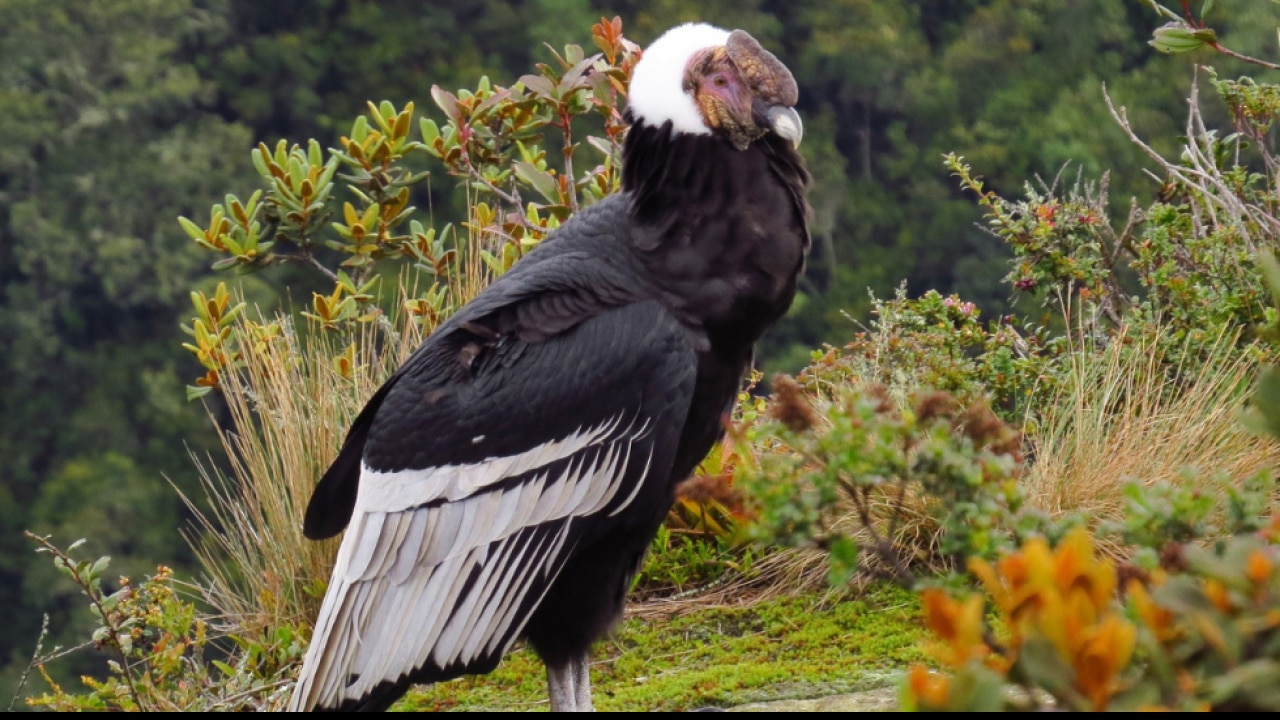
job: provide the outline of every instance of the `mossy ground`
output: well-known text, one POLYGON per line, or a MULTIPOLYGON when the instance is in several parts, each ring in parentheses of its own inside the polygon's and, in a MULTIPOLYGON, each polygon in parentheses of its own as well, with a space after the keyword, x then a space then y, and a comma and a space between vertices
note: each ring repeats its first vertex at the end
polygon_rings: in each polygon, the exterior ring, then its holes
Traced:
MULTIPOLYGON (((923 632, 918 601, 914 595, 893 586, 875 586, 850 595, 808 595, 768 600, 736 607, 694 608, 669 618, 638 617, 625 620, 612 637, 596 647, 591 671, 596 709, 603 711, 678 711, 710 706, 727 707, 772 699, 814 697, 891 685, 910 662, 924 659, 918 645, 923 632)), ((544 668, 533 653, 525 648, 509 655, 494 673, 415 689, 397 706, 397 710, 436 710, 536 711, 548 709, 544 668)))

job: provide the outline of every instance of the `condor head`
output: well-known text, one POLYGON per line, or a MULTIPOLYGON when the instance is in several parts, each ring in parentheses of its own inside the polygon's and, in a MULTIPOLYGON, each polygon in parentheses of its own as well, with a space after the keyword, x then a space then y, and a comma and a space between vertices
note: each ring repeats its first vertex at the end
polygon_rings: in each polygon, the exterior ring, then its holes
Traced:
POLYGON ((803 133, 802 123, 794 108, 798 98, 796 81, 786 66, 743 30, 727 31, 704 24, 686 24, 670 30, 648 47, 634 69, 630 89, 629 108, 634 119, 655 127, 671 121, 673 132, 693 134, 721 134, 740 150, 771 131, 798 146, 803 133))

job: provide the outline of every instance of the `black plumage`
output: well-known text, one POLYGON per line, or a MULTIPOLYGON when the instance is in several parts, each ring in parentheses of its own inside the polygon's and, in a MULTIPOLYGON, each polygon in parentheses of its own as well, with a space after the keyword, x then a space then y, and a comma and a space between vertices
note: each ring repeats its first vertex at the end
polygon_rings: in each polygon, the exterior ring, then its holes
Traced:
POLYGON ((491 671, 517 638, 525 638, 547 663, 553 709, 590 709, 587 650, 621 615, 626 590, 673 498, 676 484, 689 476, 717 439, 750 365, 755 341, 790 305, 808 246, 807 173, 796 149, 800 133, 794 82, 786 68, 745 34, 692 24, 673 30, 653 45, 636 69, 623 162, 623 191, 580 212, 436 330, 372 398, 351 427, 343 448, 316 488, 303 525, 308 538, 347 532, 290 709, 385 709, 412 684, 491 671), (667 117, 668 97, 686 105, 667 117))

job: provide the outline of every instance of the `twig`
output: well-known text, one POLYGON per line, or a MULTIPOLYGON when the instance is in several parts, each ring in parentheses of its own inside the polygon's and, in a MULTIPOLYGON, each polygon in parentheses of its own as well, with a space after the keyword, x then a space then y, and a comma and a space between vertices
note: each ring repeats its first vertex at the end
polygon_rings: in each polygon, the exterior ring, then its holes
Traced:
POLYGON ((24 530, 24 535, 39 544, 67 568, 73 580, 90 600, 101 621, 111 632, 110 641, 103 644, 113 648, 119 656, 121 663, 121 673, 124 677, 132 699, 139 710, 144 710, 127 655, 118 640, 119 629, 112 626, 109 613, 102 604, 100 594, 96 589, 75 570, 75 565, 71 558, 53 544, 46 538, 24 530))
POLYGON ((21 695, 32 669, 41 663, 40 658, 43 642, 48 633, 49 625, 49 617, 47 613, 42 616, 42 624, 31 660, 19 679, 19 680, 6 712, 12 712, 15 704, 17 700, 21 695))
POLYGON ((308 261, 330 280, 336 283, 339 279, 338 275, 322 263, 310 252, 306 252, 304 256, 307 261, 308 261))
POLYGON ((288 253, 277 251, 274 254, 275 259, 284 262, 303 262, 308 263, 320 272, 331 281, 336 283, 339 279, 337 274, 322 263, 307 249, 294 243, 299 248, 299 252, 292 252, 288 253))
POLYGON ((64 649, 59 646, 55 646, 54 650, 48 655, 39 659, 36 665, 44 665, 70 655, 94 646, 94 642, 90 640, 74 646, 64 649))
POLYGON ((1237 52, 1215 42, 1209 44, 1213 49, 1225 55, 1244 62, 1275 70, 1280 68, 1280 64, 1273 63, 1237 52))
MULTIPOLYGON (((875 527, 867 499, 866 489, 854 485, 844 478, 839 478, 838 483, 853 500, 860 522, 871 537, 870 545, 876 555, 889 566, 888 574, 892 580, 909 589, 912 585, 910 572, 906 569, 894 548, 892 523, 888 536, 882 535, 875 527)), ((900 487, 904 488, 908 481, 907 477, 900 477, 900 487)))
POLYGON ((221 707, 236 708, 236 703, 249 698, 259 693, 288 685, 294 682, 294 678, 285 678, 244 690, 221 699, 209 709, 211 710, 221 707))
POLYGON ((1124 107, 1117 108, 1103 86, 1104 99, 1111 114, 1132 142, 1156 162, 1167 175, 1198 193, 1191 204, 1197 235, 1203 234, 1203 219, 1199 213, 1206 212, 1212 227, 1221 227, 1230 223, 1252 248, 1256 244, 1248 226, 1247 219, 1273 231, 1280 230, 1280 222, 1263 209, 1241 201, 1232 189, 1223 182, 1213 160, 1208 157, 1202 144, 1208 134, 1199 111, 1197 83, 1192 83, 1187 130, 1188 142, 1186 146, 1190 167, 1174 165, 1140 139, 1130 124, 1124 107), (1219 219, 1219 210, 1228 217, 1219 219))
POLYGON ((1137 255, 1136 249, 1133 244, 1133 233, 1136 226, 1145 220, 1136 198, 1131 197, 1129 211, 1125 226, 1121 232, 1115 237, 1113 244, 1113 254, 1108 260, 1108 267, 1113 267, 1118 262, 1121 251, 1126 251, 1133 255, 1137 255))
POLYGON ((514 189, 509 193, 500 188, 478 171, 472 163, 469 154, 464 154, 464 159, 466 166, 468 176, 484 185, 486 188, 504 202, 517 209, 521 208, 522 204, 518 191, 514 189))
POLYGON ((576 181, 574 173, 572 157, 574 149, 572 141, 572 128, 570 115, 561 108, 561 122, 563 131, 564 141, 562 152, 564 159, 565 174, 568 182, 570 210, 575 215, 579 209, 577 196, 576 181))

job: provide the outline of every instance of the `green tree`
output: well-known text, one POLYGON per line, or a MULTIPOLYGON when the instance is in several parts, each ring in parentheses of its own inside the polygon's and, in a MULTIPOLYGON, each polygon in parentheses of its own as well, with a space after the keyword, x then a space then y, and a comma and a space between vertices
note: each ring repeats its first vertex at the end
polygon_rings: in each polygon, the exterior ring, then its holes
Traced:
MULTIPOLYGON (((0 452, 6 459, 0 482, 8 510, 0 514, 0 604, 9 633, 0 641, 0 657, 29 653, 40 625, 38 610, 22 601, 23 574, 37 560, 19 534, 22 529, 93 532, 97 551, 163 561, 184 555, 177 533, 180 521, 166 477, 189 486, 195 475, 181 438, 197 448, 212 441, 203 417, 182 402, 181 379, 191 368, 173 348, 188 288, 204 270, 205 260, 174 227, 176 215, 194 212, 194 201, 223 193, 247 168, 242 159, 248 131, 207 111, 212 89, 190 63, 192 45, 224 28, 217 4, 144 0, 102 2, 14 0, 0 5, 0 107, 0 271, 0 452), (115 490, 137 508, 132 520, 112 519, 110 499, 115 490)), ((45 589, 27 584, 34 603, 48 600, 45 589)))

